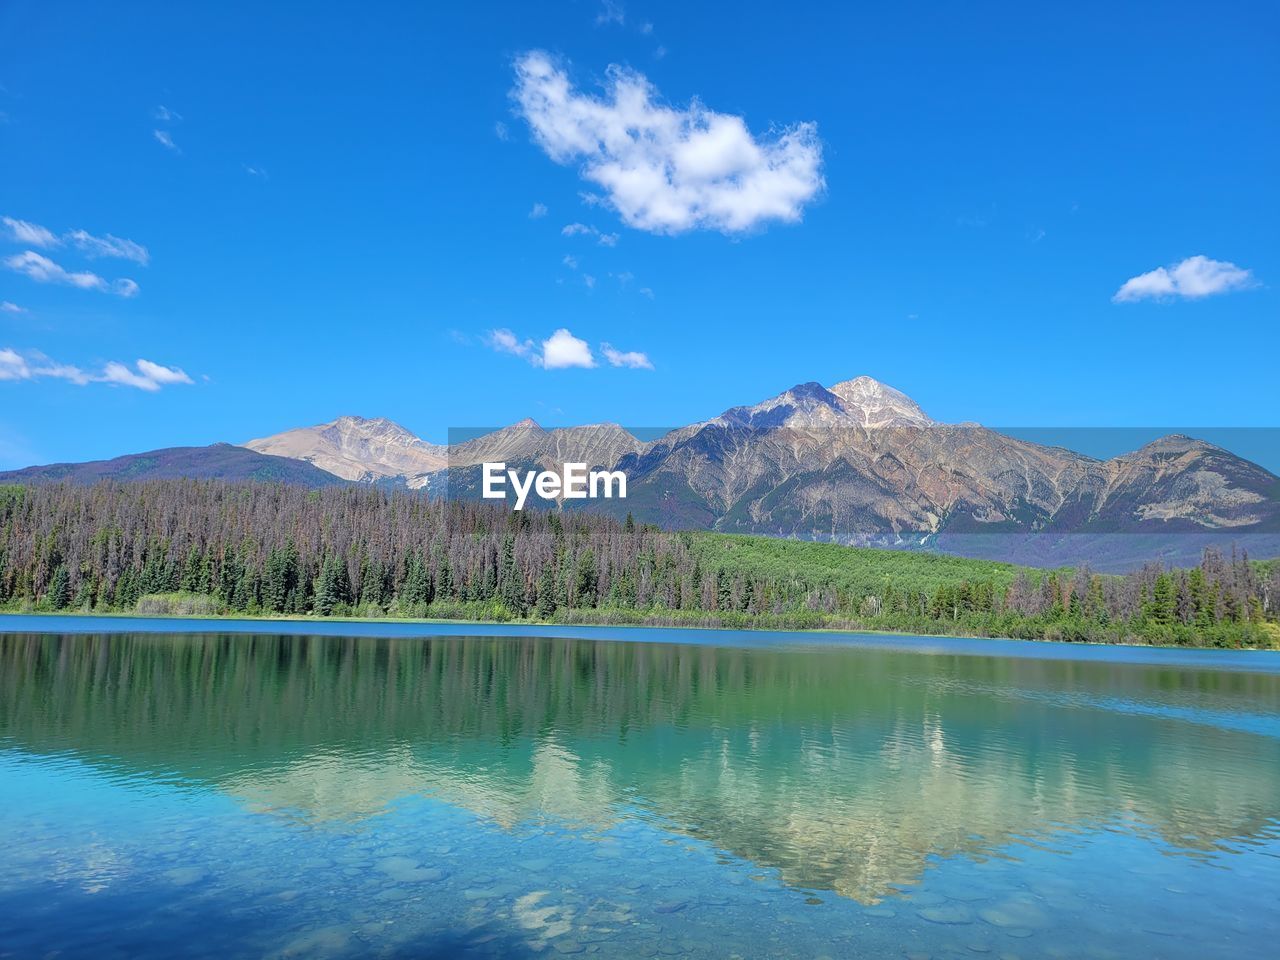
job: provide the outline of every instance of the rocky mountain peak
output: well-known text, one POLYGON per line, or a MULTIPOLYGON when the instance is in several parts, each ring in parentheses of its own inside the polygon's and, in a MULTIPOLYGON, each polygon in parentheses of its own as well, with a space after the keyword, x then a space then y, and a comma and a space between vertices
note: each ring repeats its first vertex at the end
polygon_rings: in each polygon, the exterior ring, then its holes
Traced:
POLYGON ((860 376, 829 387, 829 392, 842 400, 845 412, 860 420, 863 426, 873 427, 904 424, 917 425, 926 425, 934 423, 915 402, 905 394, 868 376, 860 376))
POLYGON ((326 423, 292 430, 246 442, 244 446, 259 453, 307 461, 343 479, 362 481, 401 477, 413 488, 424 475, 443 468, 447 462, 445 449, 422 440, 400 425, 388 419, 344 415, 326 423))
POLYGON ((421 442, 417 436, 399 424, 386 418, 368 418, 352 415, 343 415, 327 424, 320 425, 319 429, 332 431, 336 437, 357 437, 363 439, 377 439, 384 442, 412 443, 421 442))

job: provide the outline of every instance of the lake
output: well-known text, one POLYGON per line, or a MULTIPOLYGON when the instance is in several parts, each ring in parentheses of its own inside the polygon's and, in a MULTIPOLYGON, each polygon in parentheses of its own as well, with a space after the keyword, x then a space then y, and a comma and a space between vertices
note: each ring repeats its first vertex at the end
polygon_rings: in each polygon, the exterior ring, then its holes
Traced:
POLYGON ((1280 938, 1280 654, 1149 650, 930 638, 646 629, 0 617, 0 957, 553 957, 571 953, 601 957, 1271 957, 1280 938))

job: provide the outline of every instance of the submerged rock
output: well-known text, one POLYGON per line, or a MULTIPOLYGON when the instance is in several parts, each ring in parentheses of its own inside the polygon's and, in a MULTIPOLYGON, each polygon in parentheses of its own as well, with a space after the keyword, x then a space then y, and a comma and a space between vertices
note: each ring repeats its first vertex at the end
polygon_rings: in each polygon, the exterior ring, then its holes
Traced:
POLYGON ((945 904, 940 906, 928 907, 917 911, 917 915, 931 923, 952 925, 967 924, 972 922, 973 916, 969 908, 956 904, 945 904))
POLYGON ((984 921, 997 927, 1008 928, 1035 929, 1051 926, 1051 919, 1036 902, 1024 899, 1010 899, 979 911, 979 915, 984 921))

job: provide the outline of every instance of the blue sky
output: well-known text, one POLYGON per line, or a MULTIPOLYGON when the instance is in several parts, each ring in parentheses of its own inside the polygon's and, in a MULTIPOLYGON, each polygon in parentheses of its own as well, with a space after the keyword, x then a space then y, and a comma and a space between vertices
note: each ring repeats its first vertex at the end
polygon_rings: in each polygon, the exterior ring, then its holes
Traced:
POLYGON ((866 373, 906 391, 937 419, 1004 425, 1277 426, 1275 353, 1280 277, 1280 13, 1269 3, 1044 6, 1040 4, 743 5, 731 16, 713 5, 645 3, 280 5, 14 2, 0 12, 0 276, 0 468, 258 436, 348 413, 389 417, 438 442, 450 427, 501 425, 530 415, 548 426, 608 419, 637 426, 680 425, 813 379, 828 384, 866 373))

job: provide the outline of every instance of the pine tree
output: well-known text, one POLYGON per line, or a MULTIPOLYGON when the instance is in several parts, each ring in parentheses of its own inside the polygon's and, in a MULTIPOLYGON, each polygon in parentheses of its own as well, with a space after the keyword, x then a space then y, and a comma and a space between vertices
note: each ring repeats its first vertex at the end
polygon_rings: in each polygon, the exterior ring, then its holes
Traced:
POLYGON ((536 606, 536 614, 539 620, 548 620, 556 610, 556 579, 553 572, 554 568, 551 564, 545 564, 538 581, 538 592, 536 606))
POLYGON ((49 606, 54 609, 63 609, 68 606, 71 598, 70 579, 68 572, 64 564, 59 564, 54 571, 46 595, 46 599, 49 606))
POLYGON ((510 534, 503 541, 501 567, 498 579, 499 596, 506 607, 514 614, 522 616, 527 612, 526 598, 521 575, 514 558, 514 538, 510 534))
POLYGON ((313 608, 316 614, 323 616, 330 616, 339 605, 346 605, 351 602, 350 585, 345 563, 340 557, 328 556, 323 563, 316 582, 313 608))

